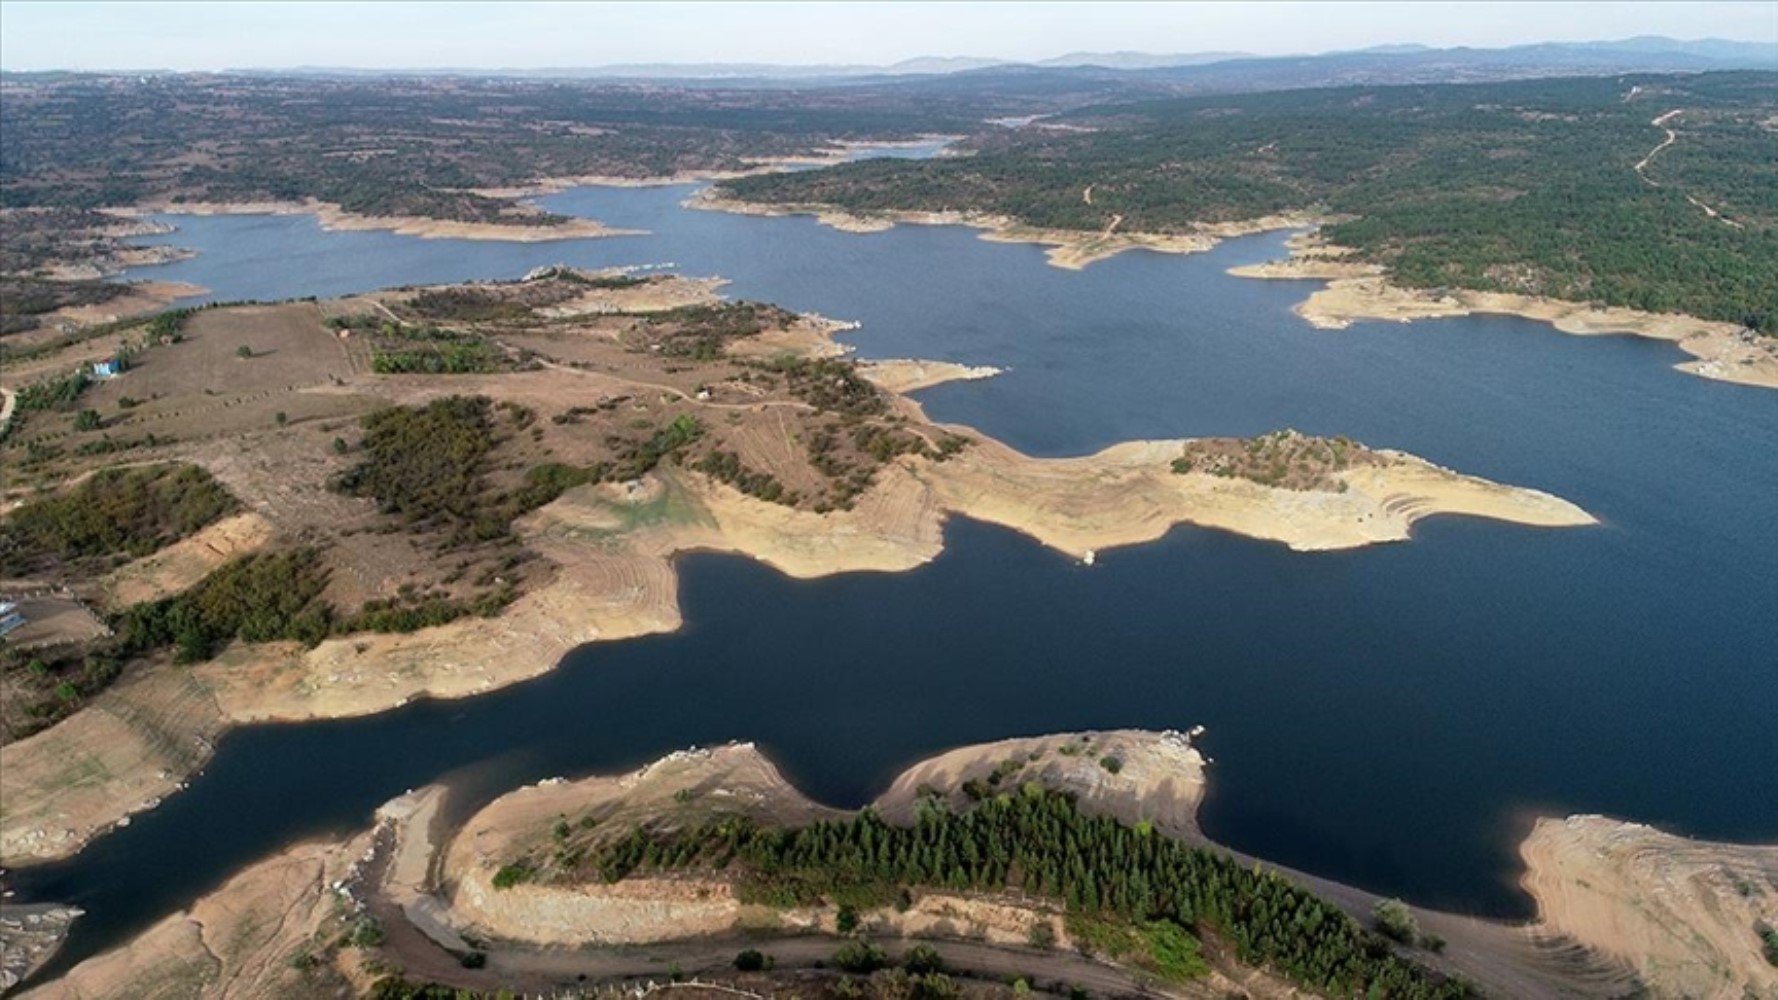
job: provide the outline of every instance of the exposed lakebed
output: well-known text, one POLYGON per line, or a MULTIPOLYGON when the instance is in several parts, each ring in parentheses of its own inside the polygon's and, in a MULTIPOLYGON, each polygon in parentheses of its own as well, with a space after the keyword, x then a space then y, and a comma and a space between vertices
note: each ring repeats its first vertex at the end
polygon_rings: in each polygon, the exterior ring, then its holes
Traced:
POLYGON ((837 233, 806 218, 755 218, 682 210, 683 187, 573 190, 543 199, 548 207, 652 235, 538 244, 422 240, 382 233, 327 233, 306 216, 177 218, 168 242, 197 249, 198 257, 131 275, 199 283, 219 300, 340 294, 392 285, 520 276, 535 266, 673 263, 682 273, 730 277, 729 293, 863 324, 844 338, 867 356, 937 358, 1009 369, 994 380, 946 385, 920 396, 934 419, 966 423, 1035 455, 1080 454, 1129 438, 1252 434, 1287 426, 1406 450, 1466 472, 1555 492, 1599 516, 1602 527, 1550 532, 1454 518, 1423 523, 1413 544, 1314 555, 1192 528, 1079 565, 1005 530, 955 521, 940 559, 912 573, 795 581, 745 559, 696 555, 682 564, 686 627, 675 635, 583 648, 549 676, 470 701, 417 704, 373 718, 236 730, 192 787, 66 862, 16 874, 19 894, 87 907, 59 965, 116 942, 291 839, 364 824, 375 805, 411 787, 452 776, 460 812, 515 785, 550 776, 621 770, 686 744, 755 739, 812 796, 846 807, 871 798, 902 765, 949 745, 1089 727, 1206 727, 1212 779, 1202 825, 1212 837, 1255 855, 1428 905, 1521 916, 1514 848, 1530 813, 1606 812, 1720 840, 1778 835, 1770 706, 1778 702, 1778 516, 1778 395, 1674 373, 1676 348, 1629 338, 1576 338, 1526 320, 1480 317, 1316 331, 1289 311, 1312 284, 1241 280, 1225 268, 1282 255, 1283 234, 1238 239, 1200 256, 1128 254, 1073 273, 1046 266, 1041 248, 984 243, 970 229, 904 226, 872 236, 837 233))

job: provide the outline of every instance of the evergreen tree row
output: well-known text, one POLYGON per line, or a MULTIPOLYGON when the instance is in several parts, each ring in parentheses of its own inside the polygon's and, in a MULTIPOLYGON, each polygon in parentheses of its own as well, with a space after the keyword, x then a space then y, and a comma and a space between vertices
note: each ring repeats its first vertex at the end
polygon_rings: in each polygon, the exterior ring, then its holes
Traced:
POLYGON ((588 858, 604 879, 615 882, 636 871, 690 869, 734 871, 743 900, 781 906, 827 903, 864 907, 890 905, 909 887, 990 891, 1018 890, 1064 901, 1070 916, 1118 919, 1139 925, 1164 920, 1194 933, 1213 931, 1233 944, 1242 963, 1267 967, 1308 988, 1337 996, 1439 998, 1473 996, 1473 987, 1398 956, 1381 936, 1366 930, 1336 907, 1272 871, 1243 867, 1221 852, 1188 846, 1139 826, 1081 812, 1071 797, 1030 783, 1018 794, 996 796, 960 814, 928 802, 913 827, 891 826, 872 813, 792 829, 766 828, 742 818, 724 818, 694 829, 669 832, 638 830, 607 844, 588 858))

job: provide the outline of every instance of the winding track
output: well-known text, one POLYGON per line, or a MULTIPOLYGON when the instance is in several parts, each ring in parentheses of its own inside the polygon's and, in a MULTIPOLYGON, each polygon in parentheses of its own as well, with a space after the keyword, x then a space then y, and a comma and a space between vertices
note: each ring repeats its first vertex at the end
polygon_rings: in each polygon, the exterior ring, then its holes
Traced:
MULTIPOLYGON (((1677 142, 1677 133, 1666 124, 1682 113, 1683 109, 1672 109, 1654 118, 1651 124, 1664 130, 1665 138, 1636 164, 1633 169, 1639 178, 1652 188, 1662 188, 1661 184, 1648 176, 1645 170, 1654 157, 1677 142)), ((1706 203, 1690 194, 1684 194, 1685 198, 1708 216, 1736 229, 1743 229, 1742 224, 1722 214, 1706 203)))

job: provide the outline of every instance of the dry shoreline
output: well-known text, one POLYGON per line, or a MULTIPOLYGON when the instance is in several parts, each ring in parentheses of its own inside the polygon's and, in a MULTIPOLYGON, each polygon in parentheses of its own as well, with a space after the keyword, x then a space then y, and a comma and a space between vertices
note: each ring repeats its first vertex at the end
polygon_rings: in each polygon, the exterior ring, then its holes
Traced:
POLYGON ((857 365, 862 376, 889 392, 903 395, 955 381, 971 381, 991 378, 1003 373, 1003 369, 991 366, 970 366, 957 363, 909 359, 860 360, 857 365))
POLYGON ((1294 310, 1314 327, 1342 330, 1357 321, 1374 320, 1409 322, 1418 319, 1484 314, 1512 315, 1545 322, 1562 332, 1582 336, 1618 334, 1671 342, 1695 359, 1673 366, 1694 375, 1744 385, 1778 389, 1778 338, 1759 336, 1732 323, 1705 320, 1678 314, 1654 314, 1621 307, 1594 307, 1576 302, 1516 294, 1458 290, 1436 292, 1392 285, 1379 267, 1345 260, 1350 251, 1305 235, 1291 239, 1288 259, 1230 268, 1228 273, 1239 277, 1288 280, 1312 279, 1329 282, 1298 305, 1294 310))
POLYGON ((332 638, 307 651, 284 643, 233 647, 211 663, 175 672, 152 672, 106 691, 91 706, 44 732, 0 748, 8 805, 0 826, 0 848, 9 867, 68 857, 128 816, 156 804, 206 764, 216 736, 237 724, 352 717, 386 711, 418 698, 464 698, 543 674, 579 645, 674 631, 681 623, 675 560, 683 552, 710 551, 747 555, 799 579, 845 572, 906 570, 936 558, 943 546, 942 525, 952 514, 1004 525, 1084 561, 1101 549, 1156 540, 1180 522, 1221 529, 1311 552, 1408 539, 1414 521, 1436 513, 1458 513, 1549 527, 1593 524, 1584 510, 1550 495, 1465 477, 1403 454, 1382 452, 1383 463, 1345 470, 1343 492, 1301 492, 1169 469, 1180 442, 1136 442, 1074 459, 1034 459, 973 433, 973 444, 947 462, 914 461, 890 467, 854 510, 822 515, 767 503, 697 477, 663 473, 637 494, 614 487, 581 487, 529 516, 519 526, 526 543, 559 568, 553 581, 521 597, 497 619, 471 618, 417 632, 332 638))
POLYGON ((1778 997, 1778 969, 1763 956, 1755 925, 1778 926, 1778 845, 1721 844, 1682 838, 1648 826, 1593 815, 1539 819, 1520 849, 1528 869, 1522 883, 1538 902, 1539 926, 1575 941, 1634 970, 1651 992, 1659 996, 1778 997))
POLYGON ((856 149, 914 148, 964 138, 956 135, 932 134, 913 139, 873 141, 865 140, 835 140, 818 152, 801 156, 771 157, 745 160, 750 166, 727 170, 705 169, 682 170, 669 174, 639 176, 592 174, 545 177, 521 185, 472 189, 472 193, 486 197, 506 199, 528 198, 558 193, 578 187, 647 188, 726 180, 777 172, 792 168, 829 166, 846 162, 856 149))
MULTIPOLYGON (((544 781, 502 794, 449 831, 439 829, 439 806, 447 791, 435 786, 402 796, 379 809, 374 829, 331 842, 301 844, 255 863, 182 913, 169 917, 124 946, 89 959, 27 997, 107 996, 123 982, 179 983, 198 996, 251 995, 252 989, 291 984, 292 959, 370 913, 387 934, 381 957, 424 977, 480 989, 520 985, 546 967, 526 957, 553 953, 592 976, 637 974, 633 951, 574 950, 589 945, 647 945, 658 964, 703 941, 720 947, 739 931, 779 945, 803 935, 834 934, 834 910, 819 906, 774 910, 739 903, 727 881, 705 877, 632 877, 615 884, 577 881, 493 888, 492 874, 515 857, 554 850, 551 830, 559 820, 595 816, 600 826, 659 821, 694 823, 717 814, 743 814, 763 823, 793 825, 846 815, 808 799, 751 743, 678 751, 630 773, 544 781), (468 951, 470 939, 489 952, 486 970, 465 973, 449 951, 468 951)), ((1751 924, 1778 916, 1778 846, 1708 844, 1597 816, 1540 820, 1521 847, 1528 869, 1523 883, 1539 904, 1539 920, 1521 925, 1416 909, 1420 925, 1449 939, 1442 954, 1414 951, 1415 957, 1506 997, 1773 995, 1778 971, 1763 962, 1751 924)), ((962 783, 1003 772, 1077 795, 1083 808, 1131 823, 1146 819, 1161 833, 1216 850, 1195 825, 1209 764, 1186 734, 1123 730, 1020 738, 961 747, 912 763, 871 805, 889 822, 910 822, 918 796, 932 789, 963 804, 962 783), (1113 774, 1098 761, 1114 755, 1123 765, 1113 774)), ((859 914, 877 936, 975 941, 1028 956, 1031 924, 1052 922, 1058 955, 1070 946, 1058 909, 1041 899, 930 889, 919 892, 908 907, 859 914)), ((1235 854, 1238 861, 1277 869, 1365 922, 1378 896, 1235 854)), ((1209 985, 1260 996, 1301 995, 1266 972, 1219 966, 1209 985)), ((349 950, 303 974, 363 986, 364 953, 349 950)))
POLYGON ((556 225, 529 225, 493 222, 470 222, 415 216, 368 216, 351 213, 334 204, 312 199, 301 201, 217 202, 151 202, 113 212, 121 217, 134 218, 149 215, 315 215, 324 231, 383 231, 425 239, 456 239, 524 243, 639 235, 642 231, 611 228, 591 219, 571 219, 556 225))
MULTIPOLYGON (((69 857, 96 836, 172 794, 208 761, 215 738, 237 724, 353 717, 390 710, 417 698, 464 698, 541 675, 580 645, 674 631, 681 623, 675 562, 682 553, 706 551, 745 555, 800 579, 860 571, 902 571, 928 562, 942 551, 945 520, 959 516, 1006 526, 1084 562, 1103 549, 1155 540, 1180 523, 1224 530, 1308 552, 1407 540, 1417 519, 1436 514, 1464 514, 1547 528, 1594 524, 1585 510, 1539 491, 1488 483, 1394 451, 1340 471, 1331 489, 1298 491, 1202 473, 1178 474, 1170 467, 1185 445, 1179 441, 1129 442, 1086 456, 1048 460, 1026 456, 968 428, 930 426, 914 402, 896 393, 990 373, 959 364, 880 362, 864 369, 915 424, 966 438, 971 444, 945 462, 913 457, 890 464, 853 510, 819 514, 758 500, 702 477, 663 469, 636 490, 611 485, 576 488, 514 525, 527 546, 555 568, 552 579, 517 599, 497 618, 469 618, 407 634, 369 634, 328 640, 309 650, 287 644, 237 645, 206 665, 128 678, 55 727, 0 748, 0 781, 7 803, 0 821, 0 858, 10 867, 69 857)), ((174 551, 126 568, 112 584, 128 593, 165 593, 189 581, 219 554, 263 543, 261 526, 241 521, 189 546, 194 559, 174 551)), ((828 321, 772 347, 823 355, 841 349, 830 337, 841 326, 828 321)), ((563 374, 547 369, 501 377, 546 393, 563 374)), ((705 281, 694 292, 709 296, 715 285, 705 281)))
MULTIPOLYGON (((1578 335, 1631 335, 1671 342, 1695 358, 1674 367, 1692 374, 1741 385, 1778 388, 1778 339, 1748 332, 1736 324, 1676 314, 1654 314, 1622 307, 1601 307, 1544 297, 1465 290, 1437 293, 1390 284, 1381 267, 1342 259, 1351 251, 1302 236, 1290 240, 1290 258, 1228 269, 1237 277, 1286 280, 1320 280, 1329 282, 1295 309, 1312 326, 1340 330, 1360 320, 1390 320, 1399 322, 1482 313, 1519 316, 1548 323, 1561 332, 1578 335)), ((1224 239, 1273 231, 1317 228, 1327 219, 1313 213, 1288 213, 1232 223, 1205 224, 1192 234, 1157 234, 1114 231, 1095 233, 1029 227, 1003 216, 979 213, 907 211, 859 214, 818 203, 763 204, 724 197, 707 187, 683 203, 689 208, 762 216, 812 215, 822 224, 847 233, 883 232, 897 224, 961 225, 983 230, 982 238, 993 242, 1033 243, 1050 247, 1047 256, 1051 265, 1074 271, 1132 249, 1185 254, 1210 250, 1224 239)))
POLYGON ((1200 224, 1190 233, 1164 234, 1118 231, 1114 225, 1099 233, 1031 227, 1004 216, 969 212, 913 212, 854 213, 818 203, 765 204, 724 197, 711 188, 704 188, 683 203, 686 208, 768 217, 810 215, 822 224, 844 232, 865 233, 885 231, 898 224, 965 226, 983 230, 981 238, 990 242, 1035 244, 1049 247, 1046 256, 1050 265, 1073 271, 1127 251, 1146 250, 1163 253, 1188 254, 1208 251, 1225 239, 1271 231, 1317 226, 1324 217, 1308 213, 1287 213, 1234 222, 1200 224))

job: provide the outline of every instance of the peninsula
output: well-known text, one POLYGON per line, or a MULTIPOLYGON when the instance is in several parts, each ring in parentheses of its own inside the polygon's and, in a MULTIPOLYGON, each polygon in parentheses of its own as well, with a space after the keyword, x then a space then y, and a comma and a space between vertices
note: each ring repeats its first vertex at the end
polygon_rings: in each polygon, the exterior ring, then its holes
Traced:
POLYGON ((1759 958, 1757 930, 1777 918, 1778 848, 1704 844, 1593 816, 1541 821, 1523 849, 1541 920, 1514 926, 1417 909, 1229 853, 1203 836, 1195 819, 1207 782, 1206 761, 1186 734, 1116 731, 1062 734, 962 747, 910 766, 863 812, 838 811, 807 799, 751 743, 677 752, 629 774, 549 781, 507 793, 461 820, 446 820, 447 789, 427 787, 384 805, 373 828, 342 840, 305 843, 258 863, 123 948, 91 958, 26 997, 103 996, 129 982, 210 998, 345 987, 360 995, 407 996, 427 983, 486 992, 680 977, 754 991, 790 985, 825 996, 850 978, 925 977, 930 988, 1006 989, 1066 994, 1070 989, 1185 997, 1332 995, 1369 986, 1399 996, 1610 996, 1643 990, 1666 996, 1770 991, 1778 973, 1759 958), (1041 843, 1066 830, 1087 870, 1054 882, 1043 866, 1063 859, 1041 843), (1263 936, 1264 914, 1282 905, 1306 931, 1285 939, 1263 936), (993 851, 970 864, 960 860, 991 830, 993 851), (1658 913, 1641 904, 1656 880, 1668 888, 1658 913), (1673 917, 1695 933, 1674 934, 1673 917))
POLYGON ((466 697, 539 675, 580 644, 672 631, 680 622, 673 557, 689 550, 743 553, 797 577, 916 567, 941 552, 944 519, 956 515, 1008 526, 1084 561, 1102 549, 1154 540, 1178 523, 1217 528, 1310 551, 1405 540, 1419 518, 1458 513, 1551 528, 1592 524, 1590 515, 1557 497, 1465 476, 1402 453, 1284 431, 1252 440, 1136 441, 1077 458, 1030 458, 967 428, 932 424, 901 389, 987 372, 918 362, 855 364, 831 338, 838 323, 717 295, 718 281, 548 268, 523 281, 405 290, 339 300, 179 311, 122 331, 126 374, 104 381, 76 371, 24 386, 9 441, 8 587, 59 587, 71 619, 99 625, 32 654, 43 669, 10 672, 0 852, 8 866, 68 856, 101 831, 170 794, 206 761, 214 737, 239 723, 341 717, 383 711, 420 697, 466 697))

